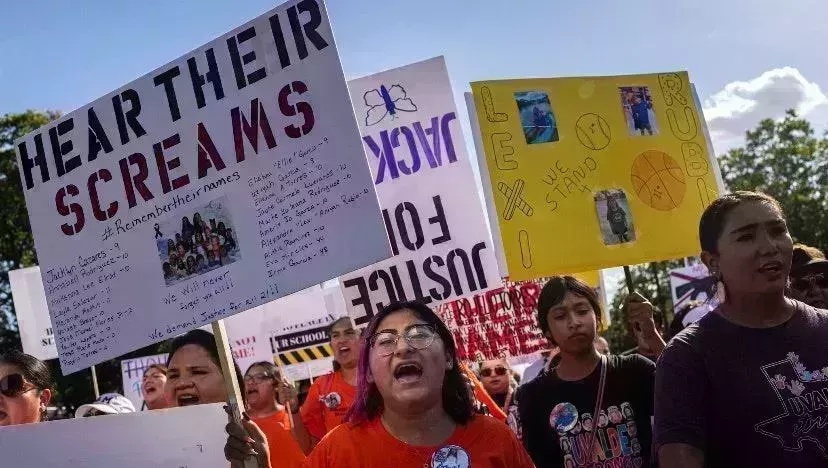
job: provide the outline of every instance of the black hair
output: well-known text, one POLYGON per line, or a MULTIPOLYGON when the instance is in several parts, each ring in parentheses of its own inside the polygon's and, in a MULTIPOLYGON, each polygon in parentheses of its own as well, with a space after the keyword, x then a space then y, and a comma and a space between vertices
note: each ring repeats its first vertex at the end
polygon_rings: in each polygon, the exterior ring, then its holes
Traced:
MULTIPOLYGON (((344 316, 336 319, 330 324, 328 326, 326 331, 329 338, 329 340, 332 335, 334 327, 341 323, 347 321, 353 328, 353 322, 349 316, 344 316)), ((341 369, 341 364, 334 359, 332 361, 333 371, 335 372, 341 369)))
POLYGON ((537 319, 538 325, 542 332, 553 345, 557 345, 552 337, 547 320, 547 316, 551 308, 562 302, 567 292, 575 294, 587 300, 595 313, 597 322, 600 328, 602 317, 602 310, 599 298, 594 288, 574 277, 570 276, 554 276, 544 286, 541 291, 538 300, 537 319))
POLYGON ((451 368, 446 371, 442 386, 442 404, 444 410, 456 424, 463 425, 470 421, 474 414, 471 398, 463 377, 461 368, 452 334, 440 318, 427 306, 419 301, 390 303, 372 318, 365 331, 360 357, 357 390, 357 398, 346 416, 347 421, 358 423, 372 420, 381 414, 384 405, 382 397, 375 384, 368 381, 371 340, 382 320, 393 313, 409 309, 421 320, 434 327, 442 342, 452 364, 451 368))
POLYGON ((54 387, 54 381, 50 370, 46 363, 30 355, 15 349, 11 349, 0 354, 0 363, 12 366, 18 369, 23 378, 36 387, 39 392, 48 389, 51 391, 54 387))
POLYGON ((683 321, 689 312, 698 307, 704 306, 705 302, 697 300, 691 300, 686 302, 674 310, 674 316, 667 330, 666 329, 667 335, 666 340, 668 341, 682 331, 685 327, 683 321))
POLYGON ((276 365, 275 363, 266 361, 259 361, 250 365, 245 373, 245 377, 253 367, 262 367, 273 379, 275 383, 278 376, 279 380, 282 377, 280 369, 276 365))
MULTIPOLYGON (((218 348, 215 341, 213 334, 201 329, 195 329, 173 339, 166 366, 169 367, 171 361, 175 353, 183 347, 187 345, 195 345, 204 349, 219 369, 221 369, 221 365, 218 348)), ((234 359, 233 363, 240 389, 243 393, 243 377, 240 368, 234 359)))
POLYGON ((718 241, 721 236, 729 214, 733 209, 745 203, 755 202, 768 204, 779 212, 783 219, 785 218, 784 212, 778 201, 769 195, 760 192, 742 191, 737 191, 722 196, 711 203, 705 210, 701 217, 699 224, 699 239, 703 252, 718 253, 718 241))

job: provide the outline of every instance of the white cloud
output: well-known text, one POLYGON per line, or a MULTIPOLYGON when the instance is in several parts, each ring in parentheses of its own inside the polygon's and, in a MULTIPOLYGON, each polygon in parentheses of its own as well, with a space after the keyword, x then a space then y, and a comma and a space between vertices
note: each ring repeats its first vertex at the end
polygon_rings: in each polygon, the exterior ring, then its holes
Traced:
MULTIPOLYGON (((828 99, 817 84, 807 80, 798 69, 790 67, 771 69, 748 81, 737 81, 729 83, 721 90, 705 100, 703 107, 717 154, 722 153, 733 147, 743 143, 745 132, 754 128, 759 121, 766 118, 780 119, 787 109, 795 109, 800 115, 814 119, 828 116, 828 99)), ((818 127, 826 123, 821 121, 813 121, 818 127)))

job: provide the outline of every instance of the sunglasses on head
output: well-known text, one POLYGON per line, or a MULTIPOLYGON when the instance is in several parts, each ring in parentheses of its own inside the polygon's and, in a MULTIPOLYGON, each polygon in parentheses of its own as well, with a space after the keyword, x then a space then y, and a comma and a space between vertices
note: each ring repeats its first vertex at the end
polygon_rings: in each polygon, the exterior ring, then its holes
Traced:
POLYGON ((25 385, 25 380, 21 374, 10 374, 0 379, 0 394, 10 398, 16 397, 24 393, 25 385))
POLYGON ((495 374, 498 376, 504 376, 507 372, 507 368, 500 366, 493 368, 485 368, 480 371, 481 377, 489 377, 495 374))

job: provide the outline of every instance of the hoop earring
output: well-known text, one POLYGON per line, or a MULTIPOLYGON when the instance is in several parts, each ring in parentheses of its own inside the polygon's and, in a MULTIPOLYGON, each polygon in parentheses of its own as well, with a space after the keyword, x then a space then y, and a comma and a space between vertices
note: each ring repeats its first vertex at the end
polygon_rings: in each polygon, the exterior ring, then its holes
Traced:
POLYGON ((723 275, 719 272, 714 272, 714 277, 717 281, 715 287, 715 292, 714 297, 717 302, 720 305, 725 303, 727 298, 726 290, 726 286, 723 282, 723 275))

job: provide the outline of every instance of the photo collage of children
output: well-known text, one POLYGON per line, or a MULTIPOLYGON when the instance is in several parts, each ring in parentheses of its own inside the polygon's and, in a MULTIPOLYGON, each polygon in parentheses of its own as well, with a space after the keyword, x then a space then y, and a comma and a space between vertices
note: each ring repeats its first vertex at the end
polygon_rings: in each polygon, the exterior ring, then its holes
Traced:
POLYGON ((169 286, 190 278, 230 264, 241 258, 241 254, 224 196, 194 210, 190 215, 183 216, 179 221, 176 217, 155 225, 155 240, 158 251, 165 284, 169 286))

